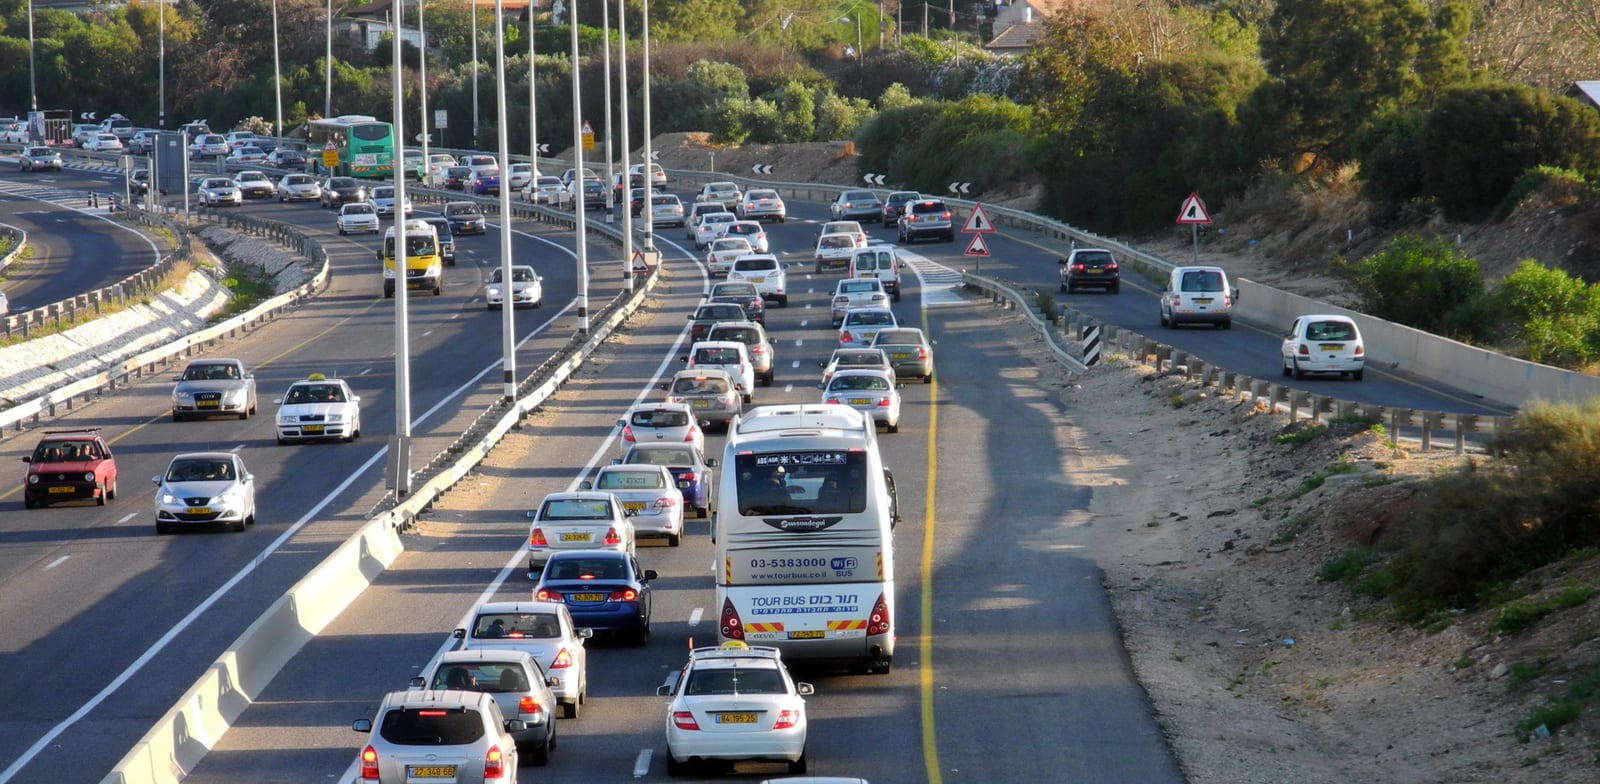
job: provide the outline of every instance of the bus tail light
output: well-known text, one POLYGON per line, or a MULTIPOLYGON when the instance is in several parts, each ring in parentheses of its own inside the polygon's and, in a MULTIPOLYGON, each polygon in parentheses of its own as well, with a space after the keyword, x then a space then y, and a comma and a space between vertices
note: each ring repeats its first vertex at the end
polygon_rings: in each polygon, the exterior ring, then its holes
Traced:
POLYGON ((741 619, 730 599, 725 599, 721 614, 720 626, 719 631, 723 638, 730 640, 744 640, 744 634, 741 619))
POLYGON ((882 635, 890 633, 891 628, 891 622, 884 595, 880 594, 873 607, 869 620, 867 631, 868 636, 882 635))

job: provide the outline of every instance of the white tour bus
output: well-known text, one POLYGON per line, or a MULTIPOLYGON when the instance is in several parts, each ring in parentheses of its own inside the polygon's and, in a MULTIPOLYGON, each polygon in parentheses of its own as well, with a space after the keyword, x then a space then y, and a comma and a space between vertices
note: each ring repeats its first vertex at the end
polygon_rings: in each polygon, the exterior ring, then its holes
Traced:
POLYGON ((784 657, 843 661, 858 671, 889 672, 895 643, 893 527, 897 520, 893 478, 881 462, 873 419, 845 406, 808 404, 755 407, 734 419, 729 428, 712 536, 714 540, 719 643, 735 640, 780 648, 784 657))

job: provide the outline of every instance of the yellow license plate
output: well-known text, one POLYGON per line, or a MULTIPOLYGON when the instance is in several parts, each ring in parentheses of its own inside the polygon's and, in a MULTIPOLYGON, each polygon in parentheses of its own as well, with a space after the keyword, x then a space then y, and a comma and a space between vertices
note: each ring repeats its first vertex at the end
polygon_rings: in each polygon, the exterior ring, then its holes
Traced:
POLYGON ((643 511, 646 507, 646 502, 622 502, 623 509, 629 511, 643 511))
POLYGON ((75 492, 76 488, 68 486, 58 486, 56 487, 50 487, 48 491, 50 493, 54 493, 69 494, 75 492))
POLYGON ((1210 298, 1198 298, 1194 300, 1196 304, 1202 305, 1206 305, 1211 304, 1213 300, 1210 298))
POLYGON ((414 778, 454 778, 456 775, 456 766, 410 766, 408 770, 409 777, 414 778))
POLYGON ((219 401, 203 400, 201 401, 197 401, 196 406, 199 408, 217 408, 221 405, 219 401))
POLYGON ((876 332, 862 332, 862 339, 869 341, 875 337, 876 332))
POLYGON ((697 399, 692 401, 692 406, 695 408, 710 408, 710 401, 703 399, 697 399))
POLYGON ((570 598, 579 602, 600 602, 606 600, 606 594, 600 593, 578 593, 574 594, 570 594, 570 598))
POLYGON ((804 631, 794 631, 788 633, 788 638, 797 640, 802 639, 821 639, 825 637, 825 630, 806 630, 804 631))
POLYGON ((208 507, 190 507, 185 510, 186 514, 197 515, 212 514, 212 509, 208 507))
POLYGON ((849 398, 849 405, 870 405, 872 401, 866 398, 849 398))
POLYGON ((752 277, 750 279, 752 283, 761 283, 765 282, 765 277, 752 277))
POLYGON ((592 535, 588 533, 562 533, 560 539, 564 542, 587 542, 592 539, 592 535))
POLYGON ((1343 344, 1320 344, 1319 349, 1325 351, 1339 351, 1343 349, 1343 344))
POLYGON ((891 359, 908 359, 912 356, 907 352, 893 352, 889 354, 891 359))
POLYGON ((311 434, 314 433, 320 433, 324 432, 324 426, 320 425, 305 425, 301 428, 303 433, 311 434))
POLYGON ((717 722, 721 724, 753 724, 757 723, 757 714, 753 713, 721 713, 717 715, 717 722))

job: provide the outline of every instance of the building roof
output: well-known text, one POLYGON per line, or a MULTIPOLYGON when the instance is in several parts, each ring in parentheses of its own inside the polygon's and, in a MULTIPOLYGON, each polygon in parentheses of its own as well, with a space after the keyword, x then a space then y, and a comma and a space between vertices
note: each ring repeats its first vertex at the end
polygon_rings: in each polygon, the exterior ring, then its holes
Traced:
POLYGON ((1037 39, 1044 35, 1044 28, 1038 21, 1033 22, 1013 24, 1000 32, 983 47, 988 50, 999 53, 1018 53, 1025 52, 1031 48, 1037 39))
POLYGON ((1567 95, 1583 100, 1600 109, 1600 79, 1591 81, 1576 81, 1567 91, 1567 95))

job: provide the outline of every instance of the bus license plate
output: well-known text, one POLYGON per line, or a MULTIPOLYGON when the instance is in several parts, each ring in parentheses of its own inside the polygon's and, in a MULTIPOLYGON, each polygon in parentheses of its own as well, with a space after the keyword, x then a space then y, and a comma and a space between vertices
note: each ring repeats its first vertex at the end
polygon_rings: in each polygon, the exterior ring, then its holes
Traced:
POLYGON ((804 631, 797 631, 789 632, 788 639, 821 639, 825 637, 825 630, 806 630, 804 631))
POLYGON ((575 532, 570 532, 561 534, 561 541, 566 542, 587 542, 591 540, 592 535, 588 533, 575 532))
POLYGON ((718 723, 723 724, 755 724, 758 716, 754 713, 719 713, 717 719, 718 723))
POLYGON ((456 766, 409 766, 408 771, 408 778, 437 778, 452 779, 456 777, 456 766))

